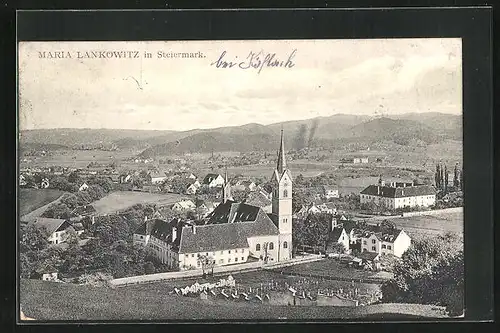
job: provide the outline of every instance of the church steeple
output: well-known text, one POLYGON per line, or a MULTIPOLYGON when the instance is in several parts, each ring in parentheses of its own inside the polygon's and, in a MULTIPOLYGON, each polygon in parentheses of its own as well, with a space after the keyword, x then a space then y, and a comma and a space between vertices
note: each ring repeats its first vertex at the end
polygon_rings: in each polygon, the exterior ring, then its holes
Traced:
POLYGON ((277 171, 279 172, 280 176, 286 168, 286 160, 284 146, 284 142, 283 129, 281 129, 281 136, 280 147, 278 152, 277 171))
POLYGON ((231 186, 229 181, 228 179, 227 168, 226 166, 224 177, 224 184, 222 190, 222 203, 224 203, 228 201, 228 200, 232 200, 231 190, 231 186))

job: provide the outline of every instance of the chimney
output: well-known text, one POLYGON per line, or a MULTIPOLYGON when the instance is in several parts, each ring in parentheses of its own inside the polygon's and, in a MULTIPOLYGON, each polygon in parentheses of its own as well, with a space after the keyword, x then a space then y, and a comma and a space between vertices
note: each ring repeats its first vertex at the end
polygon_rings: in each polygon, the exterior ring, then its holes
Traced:
POLYGON ((196 234, 196 226, 194 223, 192 226, 192 233, 195 234, 196 234))

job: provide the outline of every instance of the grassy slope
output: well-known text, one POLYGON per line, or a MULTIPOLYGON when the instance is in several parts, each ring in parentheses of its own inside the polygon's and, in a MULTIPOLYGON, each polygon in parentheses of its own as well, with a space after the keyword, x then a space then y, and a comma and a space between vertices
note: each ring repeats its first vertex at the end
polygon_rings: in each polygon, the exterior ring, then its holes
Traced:
POLYGON ((228 303, 169 295, 166 291, 162 294, 155 289, 142 291, 124 288, 114 290, 101 287, 91 287, 40 281, 36 280, 21 280, 20 302, 26 316, 41 320, 107 320, 111 319, 118 320, 214 320, 214 318, 225 319, 320 319, 324 318, 333 319, 351 319, 367 317, 374 319, 375 314, 385 319, 406 319, 438 317, 442 316, 438 308, 430 306, 395 304, 382 304, 363 307, 292 307, 261 305, 248 305, 244 303, 228 303))
POLYGON ((92 204, 99 213, 112 213, 132 206, 136 204, 156 203, 161 204, 172 204, 186 196, 175 194, 159 194, 142 192, 120 191, 118 192, 114 192, 97 201, 92 204))
POLYGON ((51 189, 19 189, 19 210, 20 216, 27 214, 45 205, 50 203, 60 197, 64 192, 62 191, 51 189))

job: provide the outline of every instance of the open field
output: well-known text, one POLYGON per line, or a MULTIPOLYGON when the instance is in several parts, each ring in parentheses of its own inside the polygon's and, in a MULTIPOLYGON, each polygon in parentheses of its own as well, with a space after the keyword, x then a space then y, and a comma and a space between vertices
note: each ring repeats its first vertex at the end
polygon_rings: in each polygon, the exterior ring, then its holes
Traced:
POLYGON ((19 192, 19 215, 22 216, 32 212, 52 202, 62 196, 64 192, 59 190, 51 189, 42 189, 20 188, 18 194, 19 192))
MULTIPOLYGON (((447 213, 432 215, 426 215, 406 217, 391 218, 389 221, 393 223, 398 227, 402 228, 414 239, 420 239, 429 236, 433 236, 449 232, 463 234, 464 220, 463 213, 460 212, 456 213, 447 213)), ((371 223, 368 219, 369 224, 371 223)))
POLYGON ((369 317, 375 320, 391 319, 398 320, 419 319, 444 317, 441 307, 413 304, 381 304, 358 307, 299 307, 260 305, 237 302, 221 302, 214 300, 200 300, 199 298, 183 297, 168 294, 166 288, 154 288, 150 285, 143 286, 139 289, 127 288, 112 289, 104 287, 95 287, 66 284, 36 280, 21 280, 20 287, 20 302, 25 315, 38 320, 128 320, 211 320, 215 318, 221 320, 254 320, 258 319, 271 320, 302 319, 306 320, 323 319, 329 320, 336 319, 360 319, 369 317))
POLYGON ((122 160, 134 156, 139 151, 131 150, 105 151, 97 150, 52 150, 50 156, 40 157, 25 157, 31 162, 23 162, 21 157, 21 167, 40 167, 59 166, 66 167, 85 168, 90 162, 105 163, 111 163, 115 161, 118 163, 122 160))
POLYGON ((159 194, 142 192, 122 191, 114 192, 97 201, 92 204, 99 214, 110 214, 130 207, 136 204, 148 204, 169 205, 174 203, 187 196, 176 194, 159 194))

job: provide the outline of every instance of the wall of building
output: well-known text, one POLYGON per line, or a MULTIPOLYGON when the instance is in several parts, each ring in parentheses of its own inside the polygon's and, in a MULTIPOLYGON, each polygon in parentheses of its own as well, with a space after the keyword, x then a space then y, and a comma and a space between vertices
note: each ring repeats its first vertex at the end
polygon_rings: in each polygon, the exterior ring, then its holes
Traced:
POLYGON ((66 236, 67 232, 66 230, 61 230, 63 231, 58 231, 53 233, 48 237, 48 241, 53 244, 59 244, 65 241, 66 236))
POLYGON ((393 254, 398 257, 401 257, 404 252, 410 247, 411 243, 411 239, 403 230, 394 242, 394 250, 393 254))
POLYGON ((388 208, 393 209, 408 207, 413 207, 417 206, 426 207, 431 206, 435 204, 435 195, 418 196, 414 197, 394 198, 387 198, 379 196, 362 194, 360 196, 360 203, 368 203, 372 202, 376 204, 382 205, 388 208))
POLYGON ((364 251, 380 253, 381 251, 381 243, 373 233, 370 237, 361 239, 362 243, 361 244, 361 251, 364 252, 364 251))
POLYGON ((226 250, 206 252, 188 253, 182 254, 181 269, 189 269, 189 267, 200 269, 203 268, 198 261, 198 256, 208 256, 214 260, 216 266, 223 266, 227 265, 243 263, 247 262, 249 252, 249 248, 241 248, 237 249, 226 250))
MULTIPOLYGON (((250 256, 251 255, 259 259, 260 257, 265 255, 264 243, 273 243, 273 248, 272 250, 268 247, 267 253, 270 261, 277 261, 278 257, 278 244, 279 239, 278 235, 273 235, 269 236, 260 236, 248 238, 250 256), (260 250, 257 250, 257 244, 261 245, 260 246, 260 250)), ((281 248, 284 245, 280 244, 281 248)))

